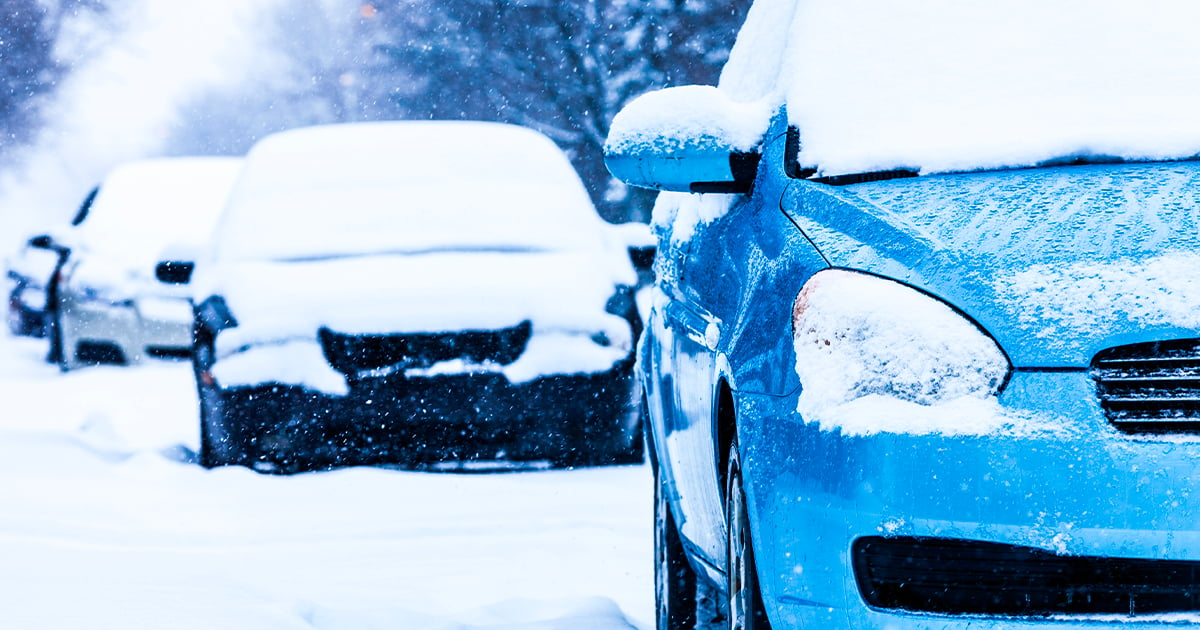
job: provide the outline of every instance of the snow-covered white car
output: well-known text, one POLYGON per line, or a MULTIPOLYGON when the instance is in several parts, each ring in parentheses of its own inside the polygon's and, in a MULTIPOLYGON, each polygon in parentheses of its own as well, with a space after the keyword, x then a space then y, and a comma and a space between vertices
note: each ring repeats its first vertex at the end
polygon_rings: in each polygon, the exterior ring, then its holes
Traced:
POLYGON ((56 248, 50 235, 38 235, 28 239, 7 263, 8 294, 7 320, 9 331, 18 336, 44 337, 47 300, 47 287, 65 251, 56 248))
POLYGON ((136 364, 148 358, 185 358, 190 354, 192 313, 187 286, 192 265, 191 255, 204 248, 241 166, 241 158, 211 157, 159 158, 133 162, 117 167, 105 177, 93 199, 87 219, 54 241, 69 252, 52 281, 49 292, 51 355, 64 370, 92 364, 136 364))
POLYGON ((545 462, 570 464, 641 460, 637 386, 631 378, 635 329, 640 327, 632 292, 637 280, 623 243, 597 213, 568 159, 550 140, 531 130, 508 125, 468 122, 391 122, 322 126, 282 132, 254 146, 194 282, 196 313, 194 362, 201 403, 201 462, 208 466, 241 464, 272 471, 354 463, 545 462))

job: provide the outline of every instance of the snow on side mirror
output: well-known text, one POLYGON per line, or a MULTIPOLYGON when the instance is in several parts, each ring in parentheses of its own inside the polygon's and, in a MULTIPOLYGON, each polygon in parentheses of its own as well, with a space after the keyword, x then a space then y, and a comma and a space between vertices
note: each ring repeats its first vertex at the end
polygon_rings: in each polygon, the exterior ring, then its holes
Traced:
POLYGON ((677 192, 746 192, 757 174, 760 142, 771 112, 760 103, 737 103, 713 86, 682 86, 648 93, 631 102, 614 117, 604 151, 606 166, 615 177, 633 186, 677 192))

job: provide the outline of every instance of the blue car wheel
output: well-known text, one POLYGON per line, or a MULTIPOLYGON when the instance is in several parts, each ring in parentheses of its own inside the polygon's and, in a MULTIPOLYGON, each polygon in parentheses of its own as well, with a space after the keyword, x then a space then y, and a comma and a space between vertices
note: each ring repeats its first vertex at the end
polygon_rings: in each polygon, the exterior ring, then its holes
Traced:
POLYGON ((729 585, 729 627, 733 630, 770 630, 760 591, 741 476, 738 449, 735 443, 730 450, 727 480, 726 507, 728 567, 729 585))

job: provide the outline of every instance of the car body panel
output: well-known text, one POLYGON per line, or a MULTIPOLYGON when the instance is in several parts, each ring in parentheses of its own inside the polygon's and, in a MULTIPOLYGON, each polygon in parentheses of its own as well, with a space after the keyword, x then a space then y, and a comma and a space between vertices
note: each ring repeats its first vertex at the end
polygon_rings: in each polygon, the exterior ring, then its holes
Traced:
POLYGON ((1200 161, 1163 164, 1085 165, 921 177, 851 185, 836 189, 803 181, 791 183, 782 205, 834 265, 872 272, 909 283, 962 309, 997 339, 1015 365, 1035 367, 1086 367, 1098 350, 1139 340, 1177 338, 1200 324, 1200 304, 1166 276, 1200 261, 1200 161), (1172 291, 1174 296, 1163 295, 1160 286, 1172 291))
MULTIPOLYGON (((739 413, 755 422, 743 424, 739 433, 760 554, 764 596, 798 624, 831 623, 830 627, 875 627, 855 621, 871 615, 848 568, 851 543, 862 536, 909 535, 987 541, 1037 547, 1061 554, 1186 560, 1200 557, 1200 496, 1193 490, 1200 438, 1133 438, 1113 430, 1095 401, 1091 378, 1084 372, 1018 372, 1000 400, 1006 408, 1047 417, 1051 425, 1045 432, 1026 435, 1014 432, 962 436, 891 433, 854 436, 827 429, 795 412, 795 398, 739 395, 739 413)), ((961 627, 965 620, 892 612, 878 617, 917 627, 961 627)), ((1025 622, 1012 619, 1013 628, 1025 622)))

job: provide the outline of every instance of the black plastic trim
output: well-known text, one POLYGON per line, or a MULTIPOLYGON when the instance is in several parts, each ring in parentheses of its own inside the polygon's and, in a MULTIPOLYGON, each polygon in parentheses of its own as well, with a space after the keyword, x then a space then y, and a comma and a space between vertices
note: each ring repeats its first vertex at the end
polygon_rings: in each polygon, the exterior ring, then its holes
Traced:
POLYGON ((867 537, 856 540, 852 547, 852 563, 859 590, 866 603, 875 608, 931 613, 1013 616, 1042 616, 1076 614, 1104 614, 1141 615, 1200 611, 1200 561, 1061 555, 1042 549, 990 542, 926 537, 867 537))

